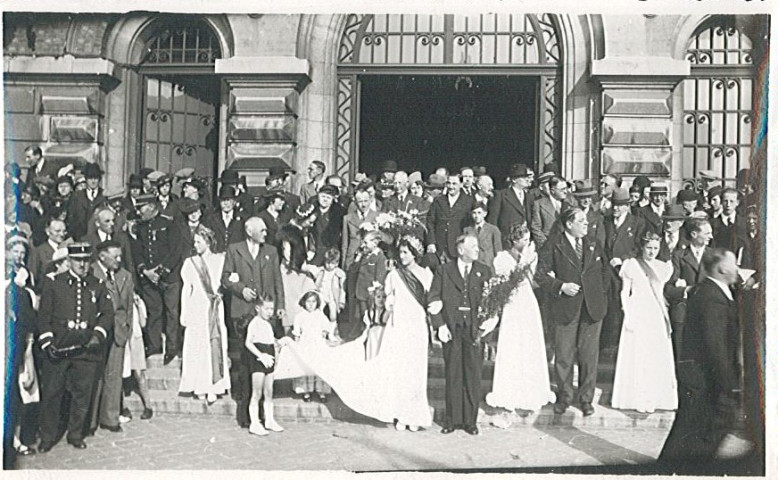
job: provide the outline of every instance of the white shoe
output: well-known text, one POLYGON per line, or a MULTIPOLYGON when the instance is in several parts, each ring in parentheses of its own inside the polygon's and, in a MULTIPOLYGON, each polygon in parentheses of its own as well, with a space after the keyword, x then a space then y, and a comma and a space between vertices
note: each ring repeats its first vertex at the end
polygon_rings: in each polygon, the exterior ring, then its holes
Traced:
POLYGON ((120 415, 119 418, 119 423, 121 424, 130 422, 132 419, 131 417, 127 417, 120 415))
POLYGON ((408 430, 412 432, 417 432, 419 431, 419 427, 417 426, 408 426, 408 430))
POLYGON ((251 424, 249 428, 249 433, 252 434, 260 436, 265 436, 269 434, 269 433, 261 424, 257 423, 258 424, 251 424))
POLYGON ((266 420, 264 426, 267 430, 274 432, 283 432, 284 428, 273 419, 269 420, 266 420))
POLYGON ((398 431, 403 431, 406 429, 406 425, 400 422, 397 422, 395 425, 395 429, 398 431))

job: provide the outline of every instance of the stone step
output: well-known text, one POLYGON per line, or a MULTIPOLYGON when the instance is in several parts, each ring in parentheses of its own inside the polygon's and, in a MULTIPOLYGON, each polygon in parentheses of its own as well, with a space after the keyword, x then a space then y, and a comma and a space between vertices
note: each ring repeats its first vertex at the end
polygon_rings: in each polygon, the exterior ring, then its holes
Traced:
MULTIPOLYGON (((563 415, 555 415, 551 403, 537 412, 530 413, 523 417, 500 409, 494 409, 482 403, 478 421, 482 426, 503 422, 507 418, 512 427, 528 427, 549 425, 583 427, 626 428, 650 428, 669 429, 674 418, 674 412, 660 411, 650 414, 642 414, 632 411, 622 411, 609 408, 604 394, 598 390, 595 400, 595 414, 585 418, 578 409, 572 407, 563 415)), ((330 395, 327 403, 323 404, 315 401, 308 403, 288 394, 278 394, 275 399, 275 411, 278 422, 342 421, 356 423, 379 423, 374 420, 359 414, 346 407, 335 394, 330 395)), ((236 403, 232 398, 226 397, 209 406, 202 400, 179 395, 173 391, 157 390, 150 392, 151 404, 156 416, 170 414, 215 415, 225 416, 225 421, 235 421, 236 403)), ((440 423, 443 418, 445 408, 443 400, 430 400, 430 406, 434 412, 433 416, 436 423, 440 423)), ((142 404, 138 396, 133 394, 125 399, 124 404, 133 411, 136 417, 140 415, 142 404)))

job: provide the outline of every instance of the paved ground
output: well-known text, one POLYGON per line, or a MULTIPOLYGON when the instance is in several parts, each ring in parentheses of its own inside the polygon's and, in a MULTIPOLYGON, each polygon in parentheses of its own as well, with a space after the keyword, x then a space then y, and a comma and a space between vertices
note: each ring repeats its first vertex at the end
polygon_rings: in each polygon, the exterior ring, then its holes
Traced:
POLYGON ((95 436, 87 439, 89 449, 78 451, 63 440, 48 453, 19 458, 18 469, 162 469, 315 470, 375 471, 384 470, 513 469, 560 466, 632 465, 652 462, 658 454, 667 434, 667 429, 655 428, 605 429, 550 426, 515 426, 505 429, 485 425, 477 438, 460 431, 447 435, 440 434, 438 427, 414 433, 397 431, 382 424, 350 423, 337 421, 293 422, 285 424, 286 432, 257 437, 240 428, 227 416, 159 415, 148 421, 134 420, 124 426, 125 432, 115 433, 99 430, 95 436))

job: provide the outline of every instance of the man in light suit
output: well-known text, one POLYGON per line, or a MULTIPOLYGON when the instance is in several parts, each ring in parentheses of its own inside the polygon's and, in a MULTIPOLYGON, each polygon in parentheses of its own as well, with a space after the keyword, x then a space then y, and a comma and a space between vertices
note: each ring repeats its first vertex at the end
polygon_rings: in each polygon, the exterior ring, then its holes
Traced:
POLYGON ((673 274, 664 287, 664 294, 668 301, 672 332, 672 338, 675 358, 680 358, 682 351, 684 328, 687 315, 688 292, 705 278, 705 273, 702 268, 703 259, 709 249, 709 245, 713 235, 710 223, 707 219, 688 219, 684 228, 688 241, 679 249, 672 254, 671 259, 674 270, 673 274))
POLYGON ((482 359, 481 340, 484 332, 477 313, 483 287, 491 276, 491 271, 484 265, 475 261, 478 257, 478 240, 472 235, 463 235, 456 239, 457 259, 443 265, 436 270, 428 297, 428 310, 431 315, 431 322, 443 346, 443 353, 446 366, 446 410, 441 433, 448 434, 459 428, 471 435, 478 435, 477 419, 480 396, 482 359))
POLYGON ((469 221, 469 217, 474 199, 461 193, 461 183, 457 174, 451 174, 446 178, 446 195, 441 195, 434 199, 430 208, 427 219, 427 249, 428 253, 436 254, 442 262, 457 258, 457 239, 463 232, 469 221))
POLYGON ((344 270, 347 271, 354 261, 357 252, 361 244, 362 240, 360 232, 360 227, 366 223, 374 223, 379 214, 370 208, 371 202, 371 198, 369 192, 361 186, 356 189, 354 203, 358 211, 347 214, 344 218, 343 224, 342 243, 343 260, 344 270))
POLYGON ((737 268, 735 256, 731 251, 715 248, 704 257, 702 267, 707 273, 706 278, 689 293, 689 314, 683 338, 683 348, 677 364, 679 406, 672 428, 658 459, 659 463, 665 466, 674 473, 689 474, 715 471, 716 454, 724 439, 736 427, 738 408, 742 401, 740 356, 739 352, 741 334, 737 306, 729 286, 737 281, 737 268))
POLYGON ((92 274, 106 286, 114 308, 114 326, 108 341, 107 358, 102 375, 97 375, 92 404, 91 431, 95 430, 99 424, 100 428, 115 432, 122 432, 119 422, 122 388, 122 378, 125 348, 132 331, 132 315, 134 284, 131 273, 121 267, 122 257, 122 247, 116 240, 106 240, 96 246, 97 258, 92 265, 92 274))
POLYGON ((421 198, 410 194, 408 176, 406 172, 399 171, 394 174, 394 186, 395 194, 387 199, 382 203, 381 210, 384 212, 398 212, 396 211, 410 212, 415 210, 419 215, 419 219, 424 223, 426 214, 430 207, 429 203, 421 198))
POLYGON ((534 177, 534 173, 523 164, 515 164, 510 167, 509 176, 511 184, 508 188, 497 191, 489 206, 488 222, 498 227, 502 235, 504 249, 510 248, 507 238, 511 228, 516 224, 525 223, 530 226, 533 200, 528 192, 534 177))
POLYGON ((310 181, 301 186, 299 195, 301 200, 301 203, 304 204, 308 202, 316 196, 319 190, 325 183, 325 179, 324 174, 326 170, 325 164, 320 161, 316 160, 309 164, 307 172, 310 181))
POLYGON ((532 204, 532 210, 530 227, 530 231, 538 249, 542 248, 549 237, 553 227, 563 210, 571 207, 566 201, 568 195, 569 185, 564 178, 554 176, 548 181, 549 190, 549 195, 536 199, 532 204))
POLYGON ((606 290, 609 280, 608 264, 600 246, 587 238, 588 224, 585 213, 578 207, 566 210, 559 219, 565 231, 550 240, 541 251, 536 282, 553 298, 549 306, 549 314, 555 321, 555 375, 558 388, 554 413, 563 414, 574 399, 573 392, 573 362, 577 356, 579 372, 577 401, 585 417, 595 413, 592 404, 597 376, 600 331, 606 311, 606 290))
POLYGON ((48 272, 48 269, 54 253, 58 248, 65 247, 73 241, 67 235, 67 230, 64 222, 55 218, 50 218, 45 230, 47 241, 33 248, 29 259, 30 270, 39 288, 41 287, 43 278, 48 272))
POLYGON ((471 210, 471 214, 473 221, 473 225, 465 228, 464 233, 468 235, 473 235, 478 239, 479 251, 478 262, 482 263, 489 267, 493 273, 493 260, 497 253, 502 250, 502 244, 501 233, 497 227, 484 221, 488 210, 486 205, 481 203, 474 203, 471 210))
MULTIPOLYGON (((228 245, 222 276, 222 286, 231 292, 230 333, 239 339, 238 347, 242 353, 248 321, 256 314, 254 307, 260 296, 269 297, 274 301, 277 319, 284 315, 284 292, 280 269, 280 265, 276 248, 266 244, 267 228, 263 220, 257 217, 251 217, 245 223, 246 240, 228 245)), ((238 403, 237 418, 239 425, 248 427, 249 423, 248 408, 251 386, 250 376, 243 361, 237 366, 239 378, 235 389, 238 403)))

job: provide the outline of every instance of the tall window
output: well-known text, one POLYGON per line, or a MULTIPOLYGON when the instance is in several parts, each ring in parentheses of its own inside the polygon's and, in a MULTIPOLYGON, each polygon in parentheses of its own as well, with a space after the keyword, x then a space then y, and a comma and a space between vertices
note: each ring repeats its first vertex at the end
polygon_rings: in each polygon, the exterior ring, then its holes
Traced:
POLYGON ((732 180, 740 169, 749 167, 751 150, 752 99, 755 74, 752 55, 752 41, 735 22, 734 17, 713 17, 701 26, 688 44, 686 58, 691 64, 691 77, 684 81, 684 141, 683 178, 695 178, 700 170, 712 170, 715 175, 732 180))

